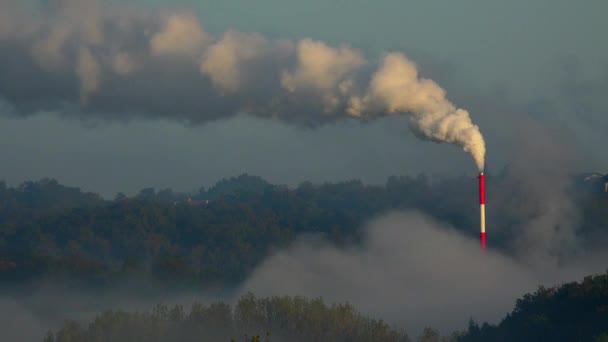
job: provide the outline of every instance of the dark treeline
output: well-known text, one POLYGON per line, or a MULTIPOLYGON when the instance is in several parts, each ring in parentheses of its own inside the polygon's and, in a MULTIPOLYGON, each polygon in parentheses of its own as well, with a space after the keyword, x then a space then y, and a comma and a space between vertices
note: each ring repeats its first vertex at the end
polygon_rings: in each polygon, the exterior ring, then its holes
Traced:
MULTIPOLYGON (((390 177, 384 186, 365 185, 358 181, 316 185, 304 183, 295 188, 272 185, 257 177, 244 175, 221 181, 209 189, 203 189, 191 194, 177 194, 170 190, 145 189, 131 198, 121 194, 112 200, 104 200, 100 196, 63 186, 52 180, 25 183, 13 189, 0 182, 0 284, 25 288, 23 284, 38 284, 41 280, 63 279, 76 284, 106 287, 126 279, 154 279, 168 286, 222 287, 238 284, 271 252, 286 247, 300 234, 320 234, 336 245, 358 243, 362 235, 362 227, 370 218, 394 209, 417 209, 450 223, 467 234, 476 236, 478 228, 477 187, 476 178, 430 179, 424 176, 412 177, 390 177)), ((508 200, 499 206, 488 208, 488 214, 493 223, 493 247, 507 249, 506 245, 497 245, 496 241, 508 241, 509 226, 528 220, 537 214, 527 206, 509 206, 525 196, 512 186, 506 173, 489 177, 488 202, 499 196, 508 200)), ((583 235, 605 233, 608 226, 608 194, 592 189, 600 189, 599 185, 580 184, 572 194, 585 216, 579 232, 583 235)))
POLYGON ((57 332, 47 334, 46 342, 147 341, 181 341, 232 341, 334 341, 338 342, 375 341, 384 341, 388 342, 409 341, 407 334, 403 331, 392 328, 382 321, 368 318, 360 314, 350 304, 325 304, 321 298, 311 300, 301 297, 276 297, 259 299, 250 294, 244 296, 232 307, 221 302, 205 306, 196 302, 188 312, 181 306, 168 307, 160 305, 148 312, 107 311, 99 315, 87 326, 74 321, 67 322, 57 332))
POLYGON ((540 287, 536 292, 528 294, 517 300, 515 309, 509 314, 496 326, 485 323, 481 325, 471 322, 467 332, 459 340, 463 342, 494 341, 498 342, 517 341, 585 341, 608 342, 608 272, 607 274, 586 277, 582 282, 574 282, 551 288, 540 287))

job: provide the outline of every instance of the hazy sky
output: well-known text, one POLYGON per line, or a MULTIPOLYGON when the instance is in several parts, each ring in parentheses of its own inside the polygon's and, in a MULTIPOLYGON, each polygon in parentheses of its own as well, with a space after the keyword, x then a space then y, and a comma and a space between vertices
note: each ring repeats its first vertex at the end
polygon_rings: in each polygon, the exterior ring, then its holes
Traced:
MULTIPOLYGON (((344 43, 362 50, 369 56, 379 56, 386 51, 402 51, 420 64, 422 76, 431 77, 447 90, 448 97, 460 107, 469 109, 473 120, 480 126, 488 144, 489 169, 501 167, 514 156, 510 148, 518 139, 518 126, 532 120, 563 130, 566 143, 585 155, 586 167, 608 172, 608 158, 601 150, 608 125, 608 106, 603 102, 608 86, 608 46, 606 42, 608 1, 590 0, 583 4, 565 0, 509 1, 373 1, 347 0, 318 1, 241 0, 237 1, 130 1, 138 7, 188 10, 197 15, 206 29, 215 35, 230 29, 260 32, 267 36, 294 39, 309 37, 335 44, 344 43)), ((191 127, 168 121, 136 120, 127 124, 103 121, 86 123, 49 114, 39 114, 22 119, 0 116, 0 178, 13 184, 30 179, 53 177, 64 183, 111 196, 120 190, 131 193, 148 186, 189 190, 213 183, 220 178, 247 172, 265 177, 273 182, 294 184, 304 180, 323 181, 358 178, 371 182, 383 182, 388 175, 425 172, 439 174, 475 173, 468 156, 455 147, 419 141, 409 131, 405 119, 393 118, 370 123, 346 122, 326 125, 316 129, 305 129, 267 120, 239 117, 191 127)))

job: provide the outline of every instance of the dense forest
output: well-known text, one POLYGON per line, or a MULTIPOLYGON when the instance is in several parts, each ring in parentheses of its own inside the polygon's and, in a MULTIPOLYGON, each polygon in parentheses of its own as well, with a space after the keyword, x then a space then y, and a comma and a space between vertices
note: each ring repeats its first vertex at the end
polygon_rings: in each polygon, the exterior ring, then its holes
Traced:
MULTIPOLYGON (((148 188, 131 197, 120 194, 111 200, 62 185, 51 179, 24 183, 14 188, 0 182, 0 285, 24 290, 36 286, 40 280, 62 279, 75 286, 108 287, 127 279, 153 279, 163 286, 187 286, 201 288, 219 288, 239 283, 271 252, 287 246, 301 234, 320 234, 336 245, 359 243, 361 236, 361 227, 371 218, 394 209, 417 209, 450 223, 467 234, 477 235, 476 179, 463 177, 452 179, 430 179, 424 176, 412 177, 392 177, 383 185, 365 185, 358 181, 316 185, 304 183, 294 188, 272 185, 258 177, 243 175, 221 181, 209 189, 202 188, 190 194, 178 194, 169 189, 157 190, 148 188)), ((579 232, 582 238, 606 233, 608 225, 608 194, 598 190, 600 185, 582 183, 571 187, 573 196, 584 215, 579 232)), ((514 206, 504 202, 488 211, 495 233, 489 243, 492 247, 507 249, 502 234, 509 234, 509 226, 528 220, 536 214, 530 207, 514 206)), ((488 203, 498 194, 515 204, 525 192, 519 193, 508 180, 508 175, 489 175, 488 203)))
POLYGON ((494 341, 587 341, 604 342, 608 341, 608 273, 602 275, 588 276, 581 282, 568 283, 558 287, 547 288, 541 287, 535 292, 518 299, 514 310, 509 314, 496 326, 485 323, 481 326, 471 321, 467 332, 459 340, 463 342, 494 341))
MULTIPOLYGON (((105 311, 87 325, 73 321, 66 322, 57 332, 49 332, 45 342, 140 341, 293 341, 412 341, 404 331, 392 328, 384 322, 364 317, 348 304, 326 304, 320 299, 311 300, 301 297, 278 297, 259 299, 250 294, 242 297, 234 307, 219 302, 208 306, 195 303, 188 314, 182 306, 159 306, 148 312, 105 311)), ((585 341, 608 342, 608 272, 607 274, 586 277, 581 283, 574 282, 551 288, 541 287, 535 292, 518 299, 514 310, 497 325, 470 323, 467 331, 453 333, 442 338, 437 331, 430 328, 425 329, 415 340, 422 342, 531 341, 585 341)))

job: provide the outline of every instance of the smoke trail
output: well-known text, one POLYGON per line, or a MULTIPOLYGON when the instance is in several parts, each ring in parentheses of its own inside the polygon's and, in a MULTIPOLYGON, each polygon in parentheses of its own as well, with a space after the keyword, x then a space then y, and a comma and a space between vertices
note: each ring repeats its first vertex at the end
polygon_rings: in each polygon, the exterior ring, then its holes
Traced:
POLYGON ((10 103, 21 116, 45 110, 65 111, 75 105, 79 112, 112 119, 128 119, 135 116, 162 118, 197 124, 242 113, 300 124, 314 125, 328 121, 354 117, 366 119, 404 113, 409 115, 412 129, 422 138, 459 145, 472 156, 481 171, 484 166, 485 143, 478 127, 472 123, 468 112, 455 106, 447 100, 445 91, 431 80, 419 77, 416 65, 400 53, 388 53, 377 63, 368 61, 360 51, 347 46, 332 47, 325 43, 306 38, 296 41, 269 38, 257 33, 247 33, 230 30, 216 38, 207 32, 195 16, 185 12, 150 12, 105 4, 102 0, 61 0, 27 3, 10 0, 0 3, 0 98, 10 103))
POLYGON ((389 113, 410 112, 411 125, 414 130, 424 137, 439 142, 445 142, 459 145, 472 156, 479 170, 483 172, 485 156, 485 143, 478 126, 474 125, 467 111, 456 107, 446 99, 446 92, 432 80, 419 78, 416 65, 400 53, 391 53, 385 57, 379 69, 374 75, 367 94, 362 98, 352 97, 349 110, 351 114, 359 115, 376 107, 389 113))

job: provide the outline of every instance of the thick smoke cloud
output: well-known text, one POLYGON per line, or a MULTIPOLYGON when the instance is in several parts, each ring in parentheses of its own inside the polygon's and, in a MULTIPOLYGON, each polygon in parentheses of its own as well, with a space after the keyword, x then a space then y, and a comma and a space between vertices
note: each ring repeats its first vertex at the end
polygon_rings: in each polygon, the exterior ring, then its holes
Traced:
POLYGON ((90 95, 99 89, 100 83, 99 77, 100 69, 99 65, 95 58, 87 48, 83 48, 79 51, 78 64, 77 62, 76 73, 81 82, 80 91, 80 101, 82 104, 86 104, 90 95))
POLYGON ((420 77, 416 65, 400 53, 388 53, 377 62, 367 60, 360 51, 347 46, 332 47, 325 43, 307 38, 296 41, 269 38, 257 33, 247 33, 230 30, 216 38, 207 32, 196 17, 186 12, 165 12, 153 13, 109 5, 101 1, 56 0, 28 5, 15 2, 2 2, 0 9, 8 19, 0 27, 0 97, 12 104, 19 114, 24 115, 47 110, 80 112, 110 119, 128 119, 135 116, 158 117, 190 123, 202 123, 243 113, 309 125, 351 117, 367 119, 396 114, 409 114, 411 126, 421 137, 435 141, 456 144, 471 154, 480 170, 484 167, 485 144, 478 127, 473 124, 467 111, 456 107, 447 99, 445 91, 434 82, 420 77))
POLYGON ((156 33, 150 40, 151 53, 154 55, 182 56, 191 57, 200 54, 204 46, 212 40, 211 36, 203 30, 196 17, 187 14, 173 14, 164 19, 164 22, 160 32, 156 33))

